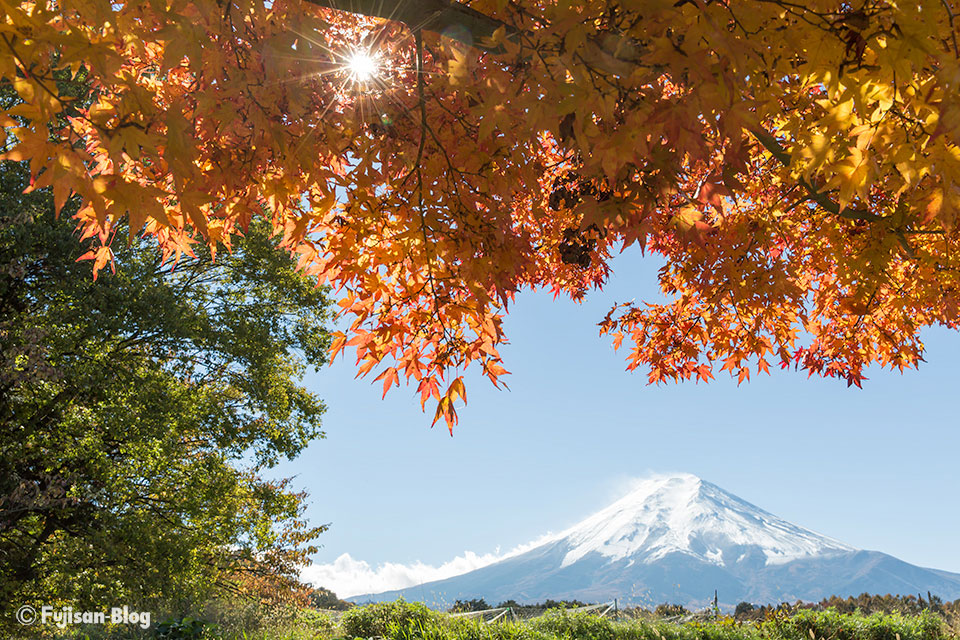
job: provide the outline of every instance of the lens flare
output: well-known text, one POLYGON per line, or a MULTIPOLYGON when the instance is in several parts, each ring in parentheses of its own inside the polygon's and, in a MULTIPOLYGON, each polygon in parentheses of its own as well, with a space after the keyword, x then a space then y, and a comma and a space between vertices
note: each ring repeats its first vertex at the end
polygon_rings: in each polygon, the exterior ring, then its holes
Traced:
POLYGON ((347 60, 347 68, 353 81, 359 83, 366 82, 373 79, 377 75, 378 67, 377 62, 367 51, 355 51, 347 60))

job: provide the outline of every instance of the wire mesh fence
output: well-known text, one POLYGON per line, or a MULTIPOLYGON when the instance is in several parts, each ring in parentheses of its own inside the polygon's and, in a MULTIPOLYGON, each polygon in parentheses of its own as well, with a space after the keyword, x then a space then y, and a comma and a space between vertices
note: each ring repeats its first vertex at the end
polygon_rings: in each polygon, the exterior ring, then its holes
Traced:
MULTIPOLYGON (((629 606, 625 608, 619 606, 618 598, 605 602, 570 606, 564 603, 559 606, 527 605, 518 604, 463 611, 441 611, 442 614, 452 619, 474 619, 487 623, 510 621, 531 621, 557 611, 563 611, 568 614, 585 613, 593 613, 601 617, 619 621, 638 620, 653 620, 682 623, 697 620, 708 619, 715 616, 715 607, 708 607, 699 610, 688 611, 681 607, 676 615, 665 615, 661 612, 638 606, 629 606)), ((334 623, 338 623, 347 611, 330 609, 316 609, 320 613, 325 615, 334 623)))
MULTIPOLYGON (((493 607, 488 609, 448 613, 451 618, 460 618, 479 619, 485 622, 490 623, 502 620, 531 620, 542 616, 551 611, 556 611, 557 608, 528 607, 520 606, 515 607, 508 606, 504 607, 493 607)), ((602 617, 614 617, 618 611, 616 599, 608 602, 563 608, 567 613, 588 612, 593 612, 602 617)))
POLYGON ((488 623, 507 620, 534 620, 555 611, 561 610, 568 614, 583 613, 594 613, 598 616, 619 621, 638 620, 653 620, 682 623, 698 620, 706 620, 716 617, 717 610, 715 605, 691 611, 678 607, 680 611, 673 615, 665 615, 661 612, 638 606, 620 608, 617 599, 605 602, 569 607, 515 606, 502 606, 479 610, 448 613, 451 618, 463 618, 478 619, 488 623))

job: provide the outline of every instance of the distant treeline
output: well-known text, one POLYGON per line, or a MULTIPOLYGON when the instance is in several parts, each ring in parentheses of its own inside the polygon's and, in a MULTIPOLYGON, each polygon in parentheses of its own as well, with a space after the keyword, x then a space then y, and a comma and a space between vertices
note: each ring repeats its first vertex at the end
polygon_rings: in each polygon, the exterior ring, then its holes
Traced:
POLYGON ((496 608, 510 608, 514 614, 520 617, 533 617, 550 609, 557 609, 562 608, 566 609, 587 606, 589 604, 576 600, 562 600, 556 601, 548 598, 544 603, 520 604, 515 600, 508 600, 495 605, 488 604, 483 598, 468 600, 457 600, 452 607, 448 609, 448 613, 460 613, 480 611, 496 608))
MULTIPOLYGON (((832 608, 841 613, 900 613, 906 615, 919 615, 923 610, 947 616, 952 615, 960 617, 960 599, 946 603, 939 597, 928 592, 926 598, 921 594, 913 595, 874 595, 866 593, 848 597, 831 596, 815 603, 799 601, 795 603, 782 603, 775 605, 764 605, 742 602, 737 605, 734 614, 738 619, 763 619, 769 614, 795 611, 803 609, 822 610, 832 608)), ((493 605, 482 598, 467 600, 458 600, 447 611, 451 613, 473 612, 508 607, 519 613, 535 613, 557 608, 576 608, 592 604, 574 600, 547 600, 543 603, 521 604, 512 599, 493 605)), ((681 604, 662 603, 653 609, 641 607, 628 607, 620 610, 624 613, 641 614, 646 613, 656 617, 672 617, 694 613, 681 604)))
POLYGON ((960 599, 945 602, 939 597, 928 592, 925 599, 922 594, 912 595, 873 595, 865 593, 855 597, 845 597, 832 596, 817 603, 797 602, 793 604, 765 605, 756 605, 745 602, 738 603, 734 613, 736 619, 742 621, 761 621, 778 614, 791 613, 806 609, 820 611, 832 609, 844 614, 851 614, 857 612, 867 615, 875 613, 890 614, 896 613, 914 616, 926 611, 936 614, 944 619, 951 629, 960 629, 960 599))

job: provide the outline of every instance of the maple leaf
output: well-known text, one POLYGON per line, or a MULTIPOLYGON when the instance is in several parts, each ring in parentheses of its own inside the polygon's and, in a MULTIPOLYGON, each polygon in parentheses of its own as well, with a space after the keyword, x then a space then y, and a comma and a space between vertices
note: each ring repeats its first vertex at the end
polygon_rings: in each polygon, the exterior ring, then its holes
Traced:
POLYGON ((657 279, 668 303, 618 306, 600 328, 628 352, 626 367, 647 369, 650 382, 712 379, 714 366, 747 383, 752 366, 767 373, 769 354, 810 373, 859 383, 867 365, 916 366, 924 326, 960 326, 956 304, 960 167, 956 98, 960 74, 949 15, 933 0, 912 7, 834 8, 828 25, 811 5, 746 0, 742 3, 571 3, 360 0, 354 2, 238 3, 193 2, 112 4, 109 31, 95 3, 76 3, 67 33, 61 16, 0 5, 11 50, 0 67, 21 101, 0 115, 8 145, 3 158, 29 162, 36 188, 52 188, 57 208, 72 194, 83 201, 77 216, 81 237, 98 243, 88 255, 95 275, 113 260, 108 247, 119 222, 155 238, 164 261, 175 261, 199 242, 222 249, 256 217, 266 218, 303 271, 340 292, 345 330, 333 340, 333 353, 356 349, 358 376, 376 371, 385 393, 406 378, 451 429, 467 393, 461 376, 443 387, 449 373, 476 366, 497 386, 507 372, 496 351, 505 341, 500 322, 517 292, 529 286, 579 300, 611 278, 610 256, 635 245, 666 263, 657 279), (77 71, 82 60, 96 100, 85 110, 60 97, 55 74, 77 71), (349 59, 358 50, 376 57, 375 73, 352 74, 349 59))
POLYGON ((725 186, 721 183, 717 181, 718 176, 709 176, 703 183, 697 195, 697 201, 703 204, 709 204, 719 213, 723 214, 723 196, 732 197, 732 192, 725 186))
POLYGON ((101 246, 94 250, 89 250, 76 259, 80 261, 90 260, 94 262, 93 271, 93 277, 94 281, 98 278, 98 273, 109 261, 112 272, 116 272, 113 253, 109 246, 101 246))

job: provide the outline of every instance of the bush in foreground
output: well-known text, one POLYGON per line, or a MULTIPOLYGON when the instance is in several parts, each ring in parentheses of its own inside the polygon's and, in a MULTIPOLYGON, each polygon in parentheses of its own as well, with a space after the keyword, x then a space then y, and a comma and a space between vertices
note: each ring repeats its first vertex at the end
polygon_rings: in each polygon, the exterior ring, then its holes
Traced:
POLYGON ((358 638, 388 637, 388 630, 393 634, 389 637, 401 637, 417 629, 422 631, 442 624, 442 614, 432 610, 420 603, 408 603, 402 600, 378 603, 352 609, 345 613, 340 622, 340 632, 347 637, 358 638))
POLYGON ((345 614, 335 633, 351 638, 369 638, 379 636, 392 640, 762 640, 946 640, 949 636, 940 617, 926 611, 914 616, 899 613, 845 614, 832 609, 821 611, 801 610, 794 613, 771 615, 765 621, 741 623, 728 616, 682 623, 678 622, 642 620, 616 621, 592 613, 552 610, 532 621, 509 621, 487 624, 475 619, 449 618, 418 604, 399 601, 359 607, 345 614))
POLYGON ((768 637, 787 640, 806 638, 823 638, 829 640, 935 640, 948 637, 945 632, 943 622, 940 618, 928 611, 924 611, 914 617, 898 613, 844 614, 834 609, 822 611, 801 610, 788 617, 774 617, 760 624, 759 628, 766 632, 768 637))
POLYGON ((765 620, 741 622, 730 616, 684 622, 650 619, 613 620, 590 612, 555 610, 532 620, 504 620, 489 624, 475 618, 451 617, 416 603, 401 601, 355 607, 336 618, 325 612, 305 609, 285 618, 274 618, 270 625, 257 624, 255 631, 218 624, 204 625, 201 635, 170 634, 158 637, 156 628, 143 633, 131 629, 125 634, 112 635, 96 629, 89 630, 89 636, 74 632, 57 637, 75 640, 116 640, 132 638, 151 640, 162 637, 166 640, 342 640, 379 638, 385 640, 960 640, 960 636, 949 632, 942 618, 929 610, 913 616, 900 613, 842 613, 834 609, 816 611, 805 609, 771 613, 765 620))

